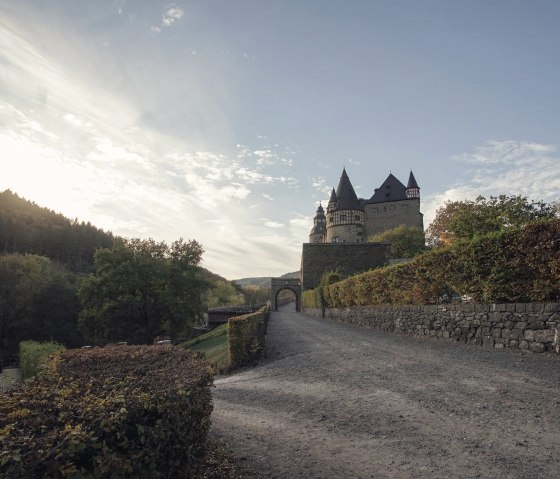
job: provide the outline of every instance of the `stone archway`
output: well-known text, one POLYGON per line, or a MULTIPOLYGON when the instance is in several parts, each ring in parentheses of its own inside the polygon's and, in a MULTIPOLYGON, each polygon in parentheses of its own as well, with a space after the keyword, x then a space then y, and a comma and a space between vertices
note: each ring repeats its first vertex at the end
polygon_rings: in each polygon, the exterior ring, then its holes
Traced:
POLYGON ((271 300, 272 306, 275 311, 278 310, 278 295, 281 291, 285 290, 289 290, 293 292, 295 296, 296 300, 296 311, 301 311, 301 282, 299 278, 271 278, 271 300))

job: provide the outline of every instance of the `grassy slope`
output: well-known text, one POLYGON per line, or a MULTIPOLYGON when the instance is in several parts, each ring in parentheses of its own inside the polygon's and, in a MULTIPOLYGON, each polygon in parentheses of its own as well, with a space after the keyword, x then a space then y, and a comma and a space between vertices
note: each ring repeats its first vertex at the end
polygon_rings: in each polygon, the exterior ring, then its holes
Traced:
POLYGON ((188 341, 180 344, 182 346, 194 351, 205 353, 209 361, 216 364, 219 370, 225 370, 228 365, 227 324, 223 324, 206 333, 188 341))

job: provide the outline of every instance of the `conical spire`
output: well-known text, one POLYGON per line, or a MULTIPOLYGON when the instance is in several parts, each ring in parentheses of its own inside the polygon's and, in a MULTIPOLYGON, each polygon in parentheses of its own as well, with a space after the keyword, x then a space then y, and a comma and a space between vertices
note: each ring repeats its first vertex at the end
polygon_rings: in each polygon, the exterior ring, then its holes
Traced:
POLYGON ((412 170, 410 173, 406 191, 407 198, 419 198, 420 196, 420 189, 418 185, 412 172, 412 170))
POLYGON ((329 203, 336 202, 338 202, 337 196, 334 188, 333 187, 329 201, 329 203))
POLYGON ((408 189, 415 188, 419 189, 419 187, 413 174, 412 170, 411 170, 408 181, 407 188, 408 189))
POLYGON ((360 203, 355 192, 348 176, 344 168, 342 173, 338 187, 336 193, 338 199, 338 203, 339 209, 361 209, 360 203))

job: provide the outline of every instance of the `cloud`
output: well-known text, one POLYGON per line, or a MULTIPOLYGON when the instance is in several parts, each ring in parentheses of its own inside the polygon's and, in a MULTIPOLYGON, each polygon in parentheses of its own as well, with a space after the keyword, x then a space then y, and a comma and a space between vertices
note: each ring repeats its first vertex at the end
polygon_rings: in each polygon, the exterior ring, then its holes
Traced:
POLYGON ((172 4, 165 8, 167 8, 162 17, 162 26, 170 26, 177 20, 181 19, 184 15, 184 10, 176 5, 172 4))
MULTIPOLYGON (((179 20, 184 16, 184 10, 180 7, 175 4, 170 4, 165 7, 165 11, 163 13, 161 22, 159 26, 153 24, 150 28, 151 33, 161 33, 163 27, 169 27, 179 20)), ((190 52, 196 55, 196 52, 190 52)))
POLYGON ((464 168, 461 181, 442 192, 437 192, 422 199, 422 207, 425 217, 425 226, 429 225, 435 216, 436 210, 448 201, 458 201, 466 199, 473 199, 480 195, 488 197, 502 194, 513 195, 522 195, 534 200, 552 201, 559 198, 560 184, 560 154, 557 146, 527 141, 507 140, 490 140, 471 151, 452 156, 453 161, 464 168))
POLYGON ((265 220, 264 225, 270 228, 283 228, 285 225, 283 223, 272 221, 266 221, 265 220))

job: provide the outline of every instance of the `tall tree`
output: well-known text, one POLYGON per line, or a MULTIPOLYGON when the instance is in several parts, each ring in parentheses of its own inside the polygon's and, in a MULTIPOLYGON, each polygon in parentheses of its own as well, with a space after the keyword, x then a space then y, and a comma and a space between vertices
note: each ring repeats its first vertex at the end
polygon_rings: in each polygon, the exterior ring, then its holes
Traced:
POLYGON ((430 245, 450 244, 459 239, 467 239, 510 228, 519 228, 540 219, 553 219, 558 213, 558 207, 554 204, 549 204, 542 201, 531 201, 520 195, 514 196, 501 195, 488 198, 479 195, 474 201, 470 200, 448 202, 437 210, 435 219, 427 229, 427 240, 430 245))
POLYGON ((127 240, 117 239, 111 249, 98 250, 95 256, 96 272, 83 279, 79 289, 82 310, 80 314, 80 329, 85 336, 94 343, 119 339, 139 343, 152 343, 154 336, 166 331, 176 337, 189 329, 202 314, 201 295, 208 285, 200 273, 199 265, 203 251, 202 247, 195 241, 185 242, 181 239, 168 246, 165 242, 136 239, 127 240))
POLYGON ((389 242, 391 245, 390 254, 391 258, 412 258, 425 248, 425 239, 424 232, 420 228, 402 225, 396 227, 375 235, 370 236, 368 239, 369 242, 389 242))
POLYGON ((11 254, 0 256, 0 351, 16 351, 18 342, 24 340, 55 340, 74 347, 81 341, 77 329, 78 303, 72 275, 44 256, 11 254))

